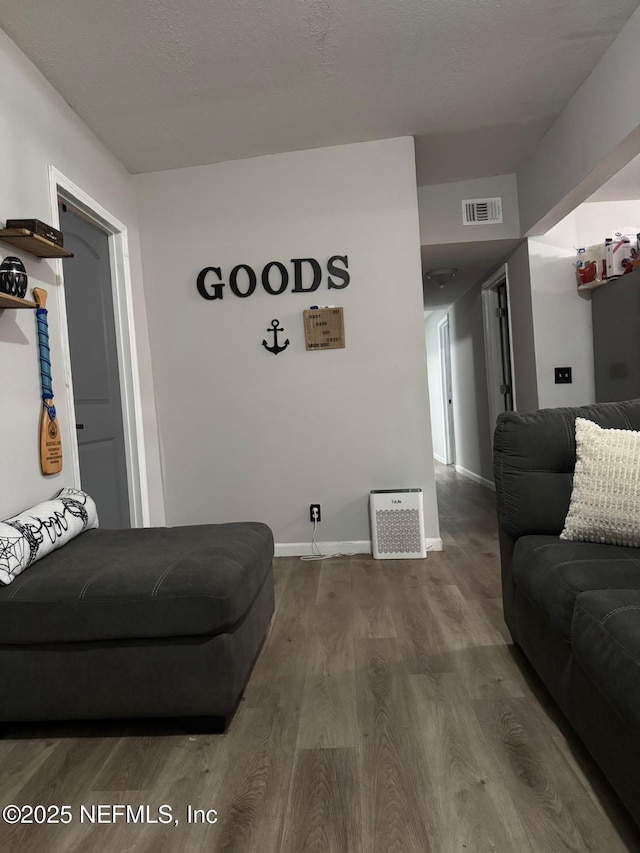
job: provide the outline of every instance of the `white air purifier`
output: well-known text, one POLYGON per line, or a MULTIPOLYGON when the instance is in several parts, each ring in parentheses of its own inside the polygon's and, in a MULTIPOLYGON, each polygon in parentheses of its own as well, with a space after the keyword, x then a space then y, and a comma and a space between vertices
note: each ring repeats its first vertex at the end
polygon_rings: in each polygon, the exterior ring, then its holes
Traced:
POLYGON ((372 539, 372 551, 374 559, 413 559, 426 557, 423 509, 423 491, 417 487, 397 490, 370 490, 370 515, 372 539))

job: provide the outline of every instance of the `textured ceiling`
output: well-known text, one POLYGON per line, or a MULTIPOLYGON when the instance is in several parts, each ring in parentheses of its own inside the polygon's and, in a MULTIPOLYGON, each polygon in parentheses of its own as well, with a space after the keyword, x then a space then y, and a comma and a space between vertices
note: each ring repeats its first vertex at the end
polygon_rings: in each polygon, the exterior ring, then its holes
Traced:
POLYGON ((0 25, 37 66, 101 140, 133 172, 143 172, 400 135, 416 135, 419 184, 436 183, 514 171, 598 61, 639 3, 634 0, 433 0, 115 0, 0 0, 0 25))

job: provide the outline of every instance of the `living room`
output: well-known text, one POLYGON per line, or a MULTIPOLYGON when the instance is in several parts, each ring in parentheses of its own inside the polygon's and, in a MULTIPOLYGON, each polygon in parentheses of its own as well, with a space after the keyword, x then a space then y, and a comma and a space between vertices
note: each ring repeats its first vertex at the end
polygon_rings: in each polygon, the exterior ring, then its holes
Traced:
MULTIPOLYGON (((245 757, 241 733, 258 753, 266 706, 283 732, 267 729, 273 763, 265 779, 291 772, 290 749, 296 722, 285 695, 308 676, 317 689, 304 699, 308 716, 315 702, 327 710, 329 734, 304 736, 300 748, 352 749, 352 711, 338 712, 356 682, 343 672, 344 657, 354 659, 353 630, 367 636, 362 620, 353 626, 353 589, 359 590, 358 619, 377 617, 371 632, 377 650, 360 672, 369 672, 368 689, 376 690, 376 659, 382 681, 390 670, 394 604, 383 600, 396 583, 404 604, 402 641, 415 644, 420 611, 411 600, 415 569, 404 575, 400 560, 378 576, 376 563, 360 556, 370 549, 369 490, 404 486, 422 489, 429 589, 447 584, 447 563, 460 522, 443 522, 442 472, 434 466, 424 338, 421 197, 435 187, 504 173, 464 174, 439 166, 427 183, 416 161, 426 146, 432 165, 444 140, 419 139, 415 129, 344 138, 333 130, 333 142, 299 149, 257 150, 240 158, 181 160, 171 140, 182 124, 198 126, 198 104, 176 98, 183 119, 158 133, 157 145, 144 139, 148 160, 126 162, 73 111, 74 98, 60 93, 29 58, 32 36, 46 42, 45 4, 13 14, 7 4, 0 4, 0 24, 16 38, 0 33, 3 113, 12 127, 0 140, 4 217, 35 217, 57 227, 59 200, 100 222, 113 241, 116 312, 132 527, 262 521, 274 532, 276 564, 276 642, 262 666, 247 713, 232 720, 227 734, 170 741, 171 758, 161 767, 154 730, 117 731, 118 769, 98 775, 114 744, 107 727, 95 741, 54 728, 3 741, 9 777, 2 797, 10 804, 27 780, 17 767, 35 768, 56 754, 65 795, 80 799, 82 776, 69 787, 76 759, 91 777, 92 793, 113 792, 126 804, 126 791, 146 791, 157 769, 153 801, 169 803, 188 782, 192 760, 208 770, 224 755, 228 768, 245 757), (313 353, 305 348, 303 311, 320 302, 343 307, 345 347, 313 353), (298 558, 309 553, 314 526, 309 520, 309 504, 323 507, 317 537, 324 554, 347 554, 349 585, 330 561, 310 567, 298 558), (292 259, 318 259, 323 274, 316 289, 306 266, 298 293, 292 259), (262 344, 276 319, 289 346, 275 358, 262 344), (222 299, 203 298, 197 287, 199 273, 208 268, 207 289, 224 282, 222 299), (330 288, 327 261, 344 257, 350 280, 334 275, 330 288), (306 620, 313 620, 311 651, 299 637, 306 620), (234 294, 229 274, 241 264, 243 272, 234 294), (159 148, 174 149, 177 161, 170 166, 159 148), (266 281, 261 274, 270 262, 281 264, 266 281), (92 762, 84 766, 82 756, 91 741, 92 762), (258 275, 254 290, 247 267, 258 275), (382 601, 369 597, 379 585, 382 601)), ((507 172, 517 175, 518 241, 544 235, 638 154, 640 118, 633 97, 621 109, 604 96, 619 81, 637 80, 640 15, 622 1, 602 46, 522 160, 507 172)), ((36 329, 31 312, 4 310, 0 315, 0 350, 10 417, 2 419, 0 517, 6 518, 81 482, 62 262, 36 259, 20 251, 32 287, 46 288, 51 361, 64 464, 61 473, 43 477, 34 438, 41 394, 36 329)), ((12 834, 13 849, 144 849, 218 849, 214 834, 135 837, 120 825, 119 835, 87 836, 75 819, 71 830, 46 848, 45 832, 12 834)), ((303 846, 291 828, 289 849, 422 849, 423 829, 410 841, 384 841, 368 835, 349 848, 339 826, 335 835, 303 846)), ((501 633, 475 607, 448 593, 439 599, 434 591, 431 604, 447 625, 461 611, 489 646, 501 633)), ((350 752, 323 756, 317 772, 340 798, 338 779, 362 772, 350 752)), ((118 144, 134 158, 136 97, 125 106, 118 144)), ((234 835, 228 828, 224 849, 278 849, 274 842, 234 835)), ((68 62, 78 79, 94 75, 91 51, 85 46, 68 62)), ((409 816, 416 776, 407 776, 397 833, 409 816)), ((243 801, 241 787, 232 814, 268 808, 269 798, 243 801)), ((302 62, 298 107, 317 82, 302 62)), ((482 562, 498 561, 496 539, 484 533, 482 562)), ((184 70, 181 44, 165 39, 162 50, 184 70)), ((577 836, 567 833, 567 849, 590 849, 589 831, 577 836)), ((482 525, 486 516, 481 488, 459 503, 477 505, 482 525)), ((327 42, 310 26, 318 69, 327 42)), ((321 21, 331 4, 309 4, 314 22, 321 21)), ((590 4, 594 30, 603 24, 594 4, 590 4)), ((602 838, 617 838, 616 816, 602 838)), ((212 784, 210 809, 225 777, 212 784)), ((474 547, 473 536, 463 547, 462 564, 474 547)), ((485 581, 495 602, 496 577, 485 581)), ((376 728, 372 719, 361 722, 363 733, 376 728)), ((45 805, 63 802, 48 791, 45 805)), ((208 805, 206 786, 197 807, 208 805)), ((116 42, 120 59, 130 49, 116 42)))

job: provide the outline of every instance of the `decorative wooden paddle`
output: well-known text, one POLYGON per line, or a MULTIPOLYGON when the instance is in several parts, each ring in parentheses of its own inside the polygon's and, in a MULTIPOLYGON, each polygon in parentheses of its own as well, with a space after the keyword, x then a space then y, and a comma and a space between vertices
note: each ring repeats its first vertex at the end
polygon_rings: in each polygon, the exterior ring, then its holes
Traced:
POLYGON ((55 474, 62 470, 62 446, 53 398, 47 315, 46 305, 47 293, 43 288, 33 288, 33 294, 37 305, 36 314, 38 334, 43 410, 41 414, 40 427, 40 460, 42 475, 48 475, 55 474))

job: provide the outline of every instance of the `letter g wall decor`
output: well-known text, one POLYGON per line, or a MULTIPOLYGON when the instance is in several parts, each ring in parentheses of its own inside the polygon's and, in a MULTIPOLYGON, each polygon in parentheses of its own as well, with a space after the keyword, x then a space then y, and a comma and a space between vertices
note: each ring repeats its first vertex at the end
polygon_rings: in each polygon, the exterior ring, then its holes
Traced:
MULTIPOLYGON (((313 258, 292 258, 290 262, 292 269, 280 261, 270 261, 263 268, 259 275, 261 286, 269 295, 280 295, 288 289, 291 278, 293 282, 291 293, 312 293, 318 289, 323 279, 323 270, 319 262, 313 258)), ((231 269, 228 279, 229 290, 237 297, 244 298, 251 296, 256 290, 258 283, 258 274, 249 264, 238 264, 231 269)), ((201 270, 197 277, 197 290, 205 300, 223 300, 225 284, 221 267, 209 266, 201 270)), ((327 289, 345 289, 350 281, 347 255, 333 255, 326 263, 327 289)))

